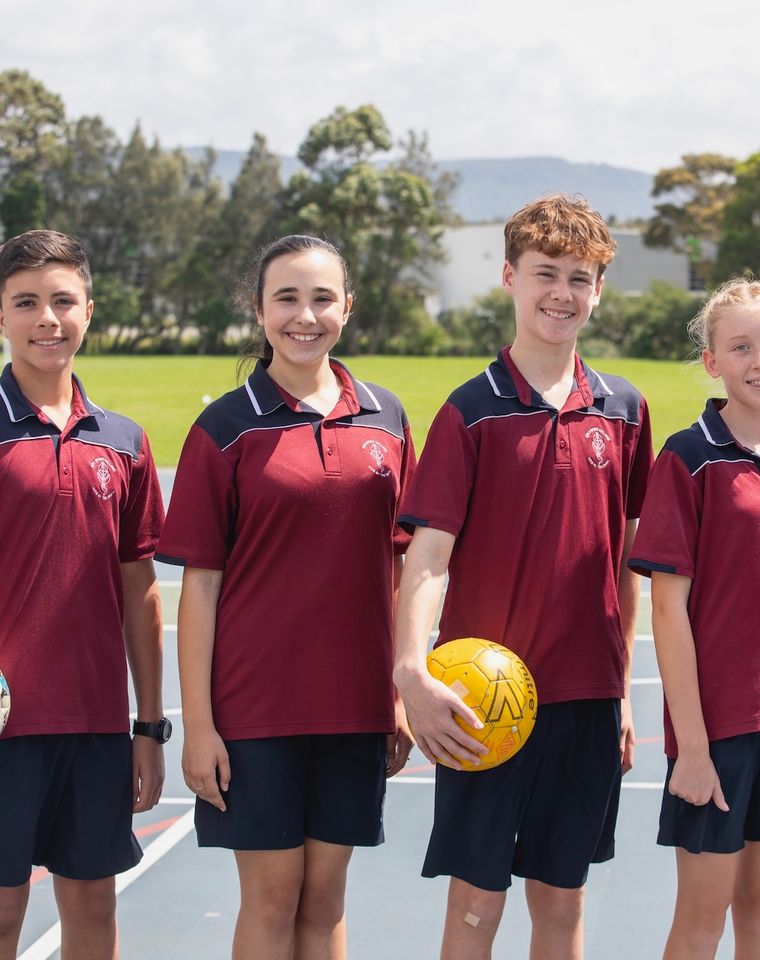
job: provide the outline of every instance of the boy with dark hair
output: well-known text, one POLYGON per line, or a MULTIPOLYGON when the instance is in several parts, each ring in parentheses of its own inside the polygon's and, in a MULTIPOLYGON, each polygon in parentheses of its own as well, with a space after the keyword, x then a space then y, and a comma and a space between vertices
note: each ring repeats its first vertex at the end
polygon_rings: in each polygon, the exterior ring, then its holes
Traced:
POLYGON ((437 768, 435 820, 423 874, 452 876, 442 951, 443 960, 487 960, 513 874, 523 876, 532 925, 531 960, 579 960, 582 956, 582 895, 589 864, 612 858, 621 773, 631 766, 634 739, 628 696, 638 586, 625 565, 652 458, 649 420, 645 401, 625 379, 598 374, 575 354, 577 335, 601 297, 604 270, 614 255, 614 243, 601 217, 583 200, 556 194, 527 205, 506 224, 503 286, 515 299, 516 336, 485 372, 454 391, 432 425, 416 475, 401 508, 401 521, 415 529, 400 586, 395 678, 419 746, 437 768), (539 701, 537 724, 525 747, 512 760, 489 771, 463 772, 459 760, 474 760, 485 750, 453 721, 456 714, 477 728, 477 718, 453 692, 426 672, 426 645, 447 571, 450 576, 437 643, 469 635, 503 643, 521 656, 535 678, 539 701))
POLYGON ((10 689, 11 710, 0 741, 2 852, 0 859, 0 960, 15 958, 28 896, 32 864, 43 864, 51 871, 61 919, 63 960, 110 960, 117 956, 114 875, 135 865, 142 855, 131 829, 132 813, 151 809, 160 797, 164 775, 162 743, 168 736, 161 703, 162 658, 160 604, 152 559, 163 518, 160 490, 147 439, 136 423, 92 404, 71 368, 93 313, 89 264, 84 250, 73 237, 39 229, 7 240, 0 248, 0 331, 12 347, 12 361, 0 375, 0 664, 10 689), (133 743, 128 735, 127 659, 131 670, 139 710, 133 743))

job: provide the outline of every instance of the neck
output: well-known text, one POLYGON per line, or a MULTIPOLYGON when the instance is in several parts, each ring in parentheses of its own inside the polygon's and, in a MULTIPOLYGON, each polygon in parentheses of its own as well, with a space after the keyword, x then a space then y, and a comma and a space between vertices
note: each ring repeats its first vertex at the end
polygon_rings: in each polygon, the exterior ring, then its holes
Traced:
POLYGON ((554 345, 547 345, 543 343, 539 346, 521 340, 518 334, 510 350, 510 357, 528 382, 540 393, 561 382, 571 383, 575 372, 575 341, 554 345))
POLYGON ((49 373, 41 373, 37 371, 31 371, 12 361, 11 370, 24 396, 39 408, 53 408, 62 409, 71 406, 73 395, 72 372, 70 368, 49 373))
POLYGON ((746 411, 733 405, 728 401, 725 406, 721 408, 720 415, 738 443, 755 453, 760 455, 760 420, 754 411, 746 411))
POLYGON ((316 366, 297 367, 281 362, 276 353, 267 369, 268 375, 285 390, 298 399, 332 388, 336 385, 336 377, 329 364, 329 357, 325 356, 316 366))

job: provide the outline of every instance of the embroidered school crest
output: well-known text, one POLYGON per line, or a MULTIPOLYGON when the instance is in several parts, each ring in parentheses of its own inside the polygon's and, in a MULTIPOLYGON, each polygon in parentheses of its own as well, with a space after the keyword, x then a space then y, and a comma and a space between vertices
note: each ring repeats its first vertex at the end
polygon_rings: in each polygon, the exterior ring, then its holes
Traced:
POLYGON ((369 469, 378 476, 385 477, 389 476, 391 472, 390 468, 384 466, 385 457, 388 453, 388 449, 376 440, 365 440, 361 447, 368 452, 372 462, 369 465, 369 469))
POLYGON ((606 455, 607 451, 607 446, 611 441, 610 437, 601 427, 595 426, 589 429, 585 434, 585 438, 590 441, 590 445, 593 456, 587 456, 587 459, 591 466, 597 469, 603 469, 609 465, 610 461, 606 455))
POLYGON ((116 470, 115 466, 104 457, 96 457, 90 464, 94 474, 97 485, 93 484, 92 489, 100 500, 107 500, 114 496, 115 492, 112 481, 112 472, 116 470))

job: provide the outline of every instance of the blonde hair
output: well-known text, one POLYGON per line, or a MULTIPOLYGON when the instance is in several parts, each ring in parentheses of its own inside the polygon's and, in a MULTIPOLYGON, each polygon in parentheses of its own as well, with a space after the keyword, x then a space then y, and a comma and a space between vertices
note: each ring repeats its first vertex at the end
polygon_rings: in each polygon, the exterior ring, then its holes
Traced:
POLYGON ((714 337, 720 312, 726 309, 754 304, 760 305, 760 280, 737 278, 726 282, 716 289, 704 304, 696 316, 689 321, 687 328, 689 335, 700 355, 706 349, 712 352, 714 348, 714 337))
POLYGON ((602 274, 614 256, 616 245, 601 215, 593 209, 583 197, 560 194, 553 194, 529 203, 512 216, 504 227, 505 247, 505 259, 514 265, 525 250, 536 250, 552 258, 570 254, 599 264, 598 276, 602 274))

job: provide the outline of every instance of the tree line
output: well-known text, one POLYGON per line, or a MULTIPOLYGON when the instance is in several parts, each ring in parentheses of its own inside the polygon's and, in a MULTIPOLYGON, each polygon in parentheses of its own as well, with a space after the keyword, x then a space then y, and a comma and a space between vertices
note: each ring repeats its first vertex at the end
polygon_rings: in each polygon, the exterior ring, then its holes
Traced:
MULTIPOLYGON (((341 347, 346 353, 367 352, 453 354, 490 353, 512 336, 514 322, 511 301, 496 289, 467 307, 431 319, 424 307, 434 265, 444 259, 443 231, 458 222, 451 201, 457 178, 437 170, 429 152, 426 136, 412 131, 395 143, 381 112, 369 104, 350 111, 342 107, 310 126, 298 151, 299 169, 283 183, 279 162, 262 133, 255 132, 236 178, 227 189, 215 172, 216 153, 208 147, 198 159, 146 137, 138 123, 124 143, 100 116, 67 117, 62 99, 23 70, 0 71, 0 217, 4 237, 42 226, 77 234, 91 255, 97 304, 87 349, 105 352, 233 352, 252 329, 251 301, 244 282, 255 250, 283 233, 314 233, 335 242, 346 257, 356 295, 353 318, 341 347)), ((654 181, 655 215, 645 226, 645 242, 686 252, 710 285, 728 276, 754 269, 760 257, 760 157, 759 153, 742 163, 717 155, 684 156, 682 167, 661 171, 654 181)), ((630 298, 608 288, 583 335, 587 349, 599 353, 682 358, 688 351, 684 324, 697 308, 695 297, 667 284, 656 284, 642 297, 630 298)))

